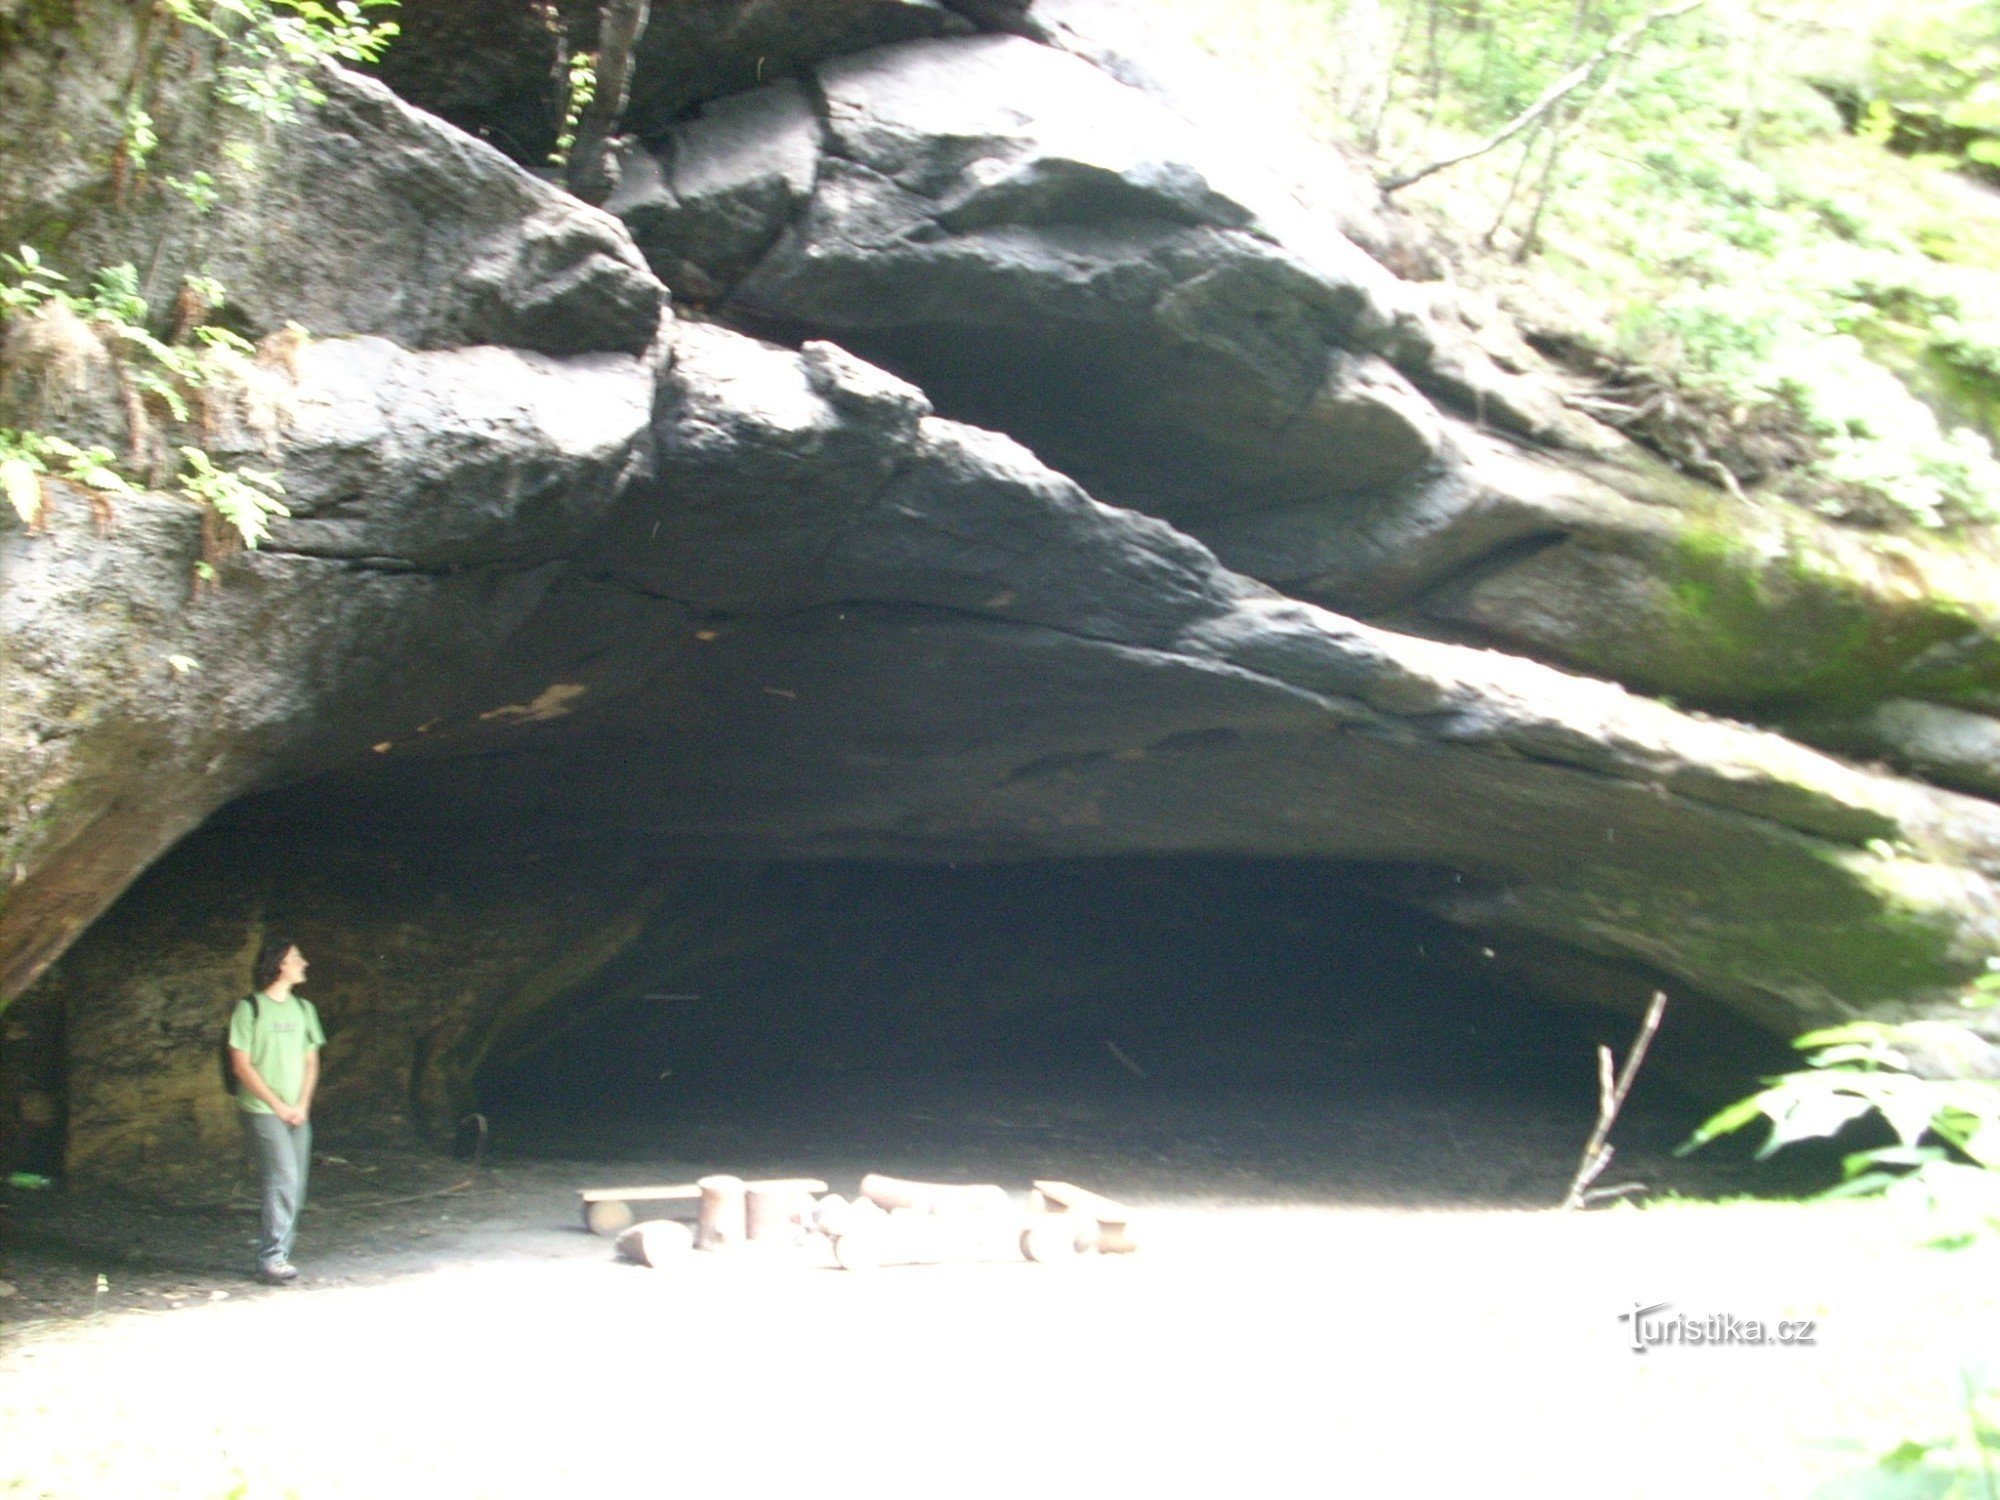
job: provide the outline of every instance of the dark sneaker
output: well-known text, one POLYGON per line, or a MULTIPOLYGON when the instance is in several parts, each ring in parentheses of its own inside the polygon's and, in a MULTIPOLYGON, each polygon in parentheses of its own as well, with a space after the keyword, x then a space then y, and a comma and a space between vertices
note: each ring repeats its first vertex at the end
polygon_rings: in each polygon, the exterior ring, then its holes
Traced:
POLYGON ((288 1284, 299 1280, 300 1272, 288 1262, 276 1262, 259 1268, 258 1279, 266 1284, 277 1285, 288 1284))

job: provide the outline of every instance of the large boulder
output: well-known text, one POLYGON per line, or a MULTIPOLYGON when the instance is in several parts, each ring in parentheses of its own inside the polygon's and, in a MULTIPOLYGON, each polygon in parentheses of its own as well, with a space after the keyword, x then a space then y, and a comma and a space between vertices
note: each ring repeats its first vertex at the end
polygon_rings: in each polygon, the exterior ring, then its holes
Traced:
MULTIPOLYGON (((585 0, 526 6, 507 0, 403 0, 395 14, 404 34, 373 70, 402 96, 535 168, 552 159, 563 122, 569 59, 597 51, 599 7, 585 0)), ((898 42, 970 33, 976 24, 967 7, 930 0, 675 0, 654 5, 640 43, 626 122, 629 129, 647 136, 666 129, 698 104, 801 75, 822 58, 898 42)))
MULTIPOLYGON (((370 82, 328 67, 302 79, 280 119, 256 121, 217 92, 232 61, 214 37, 143 8, 106 3, 1 16, 0 97, 17 128, 0 142, 0 244, 33 243, 82 290, 94 268, 131 264, 166 336, 186 276, 223 282, 222 322, 266 343, 263 358, 216 371, 187 425, 158 410, 145 421, 226 461, 283 469, 295 526, 262 552, 218 555, 216 519, 177 494, 145 493, 111 510, 58 482, 38 529, 0 510, 0 696, 0 861, 15 877, 0 907, 0 993, 17 993, 154 857, 241 791, 361 752, 424 705, 449 701, 457 678, 496 651, 553 578, 548 565, 594 523, 643 449, 666 296, 616 221, 578 203, 370 82), (136 86, 158 144, 145 160, 134 159, 130 92, 136 86)), ((79 354, 75 382, 22 366, 31 326, 10 319, 0 425, 66 430, 138 456, 162 452, 119 387, 79 354)))
POLYGON ((488 818, 514 829, 630 837, 674 854, 931 858, 1220 851, 1322 857, 1459 873, 1410 897, 1485 926, 1514 928, 1664 970, 1781 1028, 1943 994, 1975 972, 2000 933, 1988 874, 2000 852, 2000 809, 1834 761, 1776 735, 1699 717, 1523 659, 1374 629, 1245 580, 1161 520, 1102 504, 1007 439, 932 416, 921 393, 823 344, 794 353, 715 328, 684 324, 656 426, 656 471, 630 488, 577 576, 550 594, 494 698, 401 739, 368 769, 326 792, 341 824, 376 816, 458 830, 488 818), (505 711, 561 690, 571 711, 533 724, 505 711))
POLYGON ((218 71, 235 65, 208 34, 155 16, 150 8, 98 0, 61 25, 60 11, 31 9, 10 24, 22 33, 0 52, 0 109, 11 125, 0 145, 0 248, 34 244, 82 283, 91 271, 125 263, 140 268, 139 290, 160 313, 174 304, 188 275, 212 278, 227 292, 226 321, 254 337, 297 323, 316 335, 373 334, 415 349, 492 343, 556 354, 602 351, 642 354, 654 341, 665 296, 615 221, 525 173, 497 152, 407 105, 381 85, 328 66, 301 80, 286 117, 272 121, 217 101, 218 71), (133 78, 157 145, 135 161, 129 94, 133 78))
POLYGON ((1891 692, 1974 708, 2000 688, 2000 624, 1986 580, 2000 560, 1990 537, 1941 541, 1842 527, 1789 505, 1746 502, 1698 482, 1561 405, 1561 382, 1490 316, 1440 291, 1399 282, 1333 226, 1242 163, 1161 92, 1078 41, 1074 16, 1056 28, 1071 50, 1001 34, 884 49, 820 63, 812 93, 789 84, 733 97, 627 156, 626 188, 611 201, 657 269, 727 319, 786 337, 833 337, 917 383, 950 415, 1011 432, 1102 498, 1168 518, 1238 570, 1301 598, 1436 636, 1488 643, 1677 699, 1782 725, 1838 716, 1891 692))
POLYGON ((0 859, 16 880, 0 905, 0 988, 17 990, 73 939, 145 864, 242 791, 354 757, 400 728, 442 712, 533 610, 562 559, 601 519, 643 448, 651 401, 650 367, 626 355, 561 360, 494 348, 416 353, 366 339, 314 342, 296 354, 293 372, 268 374, 283 421, 262 435, 225 426, 217 452, 278 453, 294 514, 263 549, 221 559, 213 586, 196 572, 206 553, 203 514, 178 496, 148 494, 120 503, 106 535, 82 495, 58 484, 45 526, 30 533, 9 510, 0 513, 0 689, 10 710, 0 722, 0 859))

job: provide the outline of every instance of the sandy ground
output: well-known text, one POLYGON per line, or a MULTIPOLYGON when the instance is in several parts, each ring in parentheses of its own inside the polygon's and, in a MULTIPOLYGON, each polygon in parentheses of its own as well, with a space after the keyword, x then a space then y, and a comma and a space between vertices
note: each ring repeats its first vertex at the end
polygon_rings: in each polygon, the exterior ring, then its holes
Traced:
MULTIPOLYGON (((1934 1495, 1935 1486, 1861 1486, 1871 1456, 1957 1419, 1961 1367, 2000 1351, 2000 1252, 1916 1249, 1911 1226, 1880 1207, 1681 1203, 1568 1216, 1528 1207, 1564 1172, 1557 1120, 1520 1101, 1460 1101, 1448 1128, 1415 1129, 1427 1101, 1339 1110, 1301 1095, 1060 1100, 936 1088, 857 1115, 717 1107, 676 1120, 669 1150, 632 1153, 658 1122, 594 1133, 595 1158, 504 1155, 466 1191, 416 1198, 464 1179, 463 1166, 433 1161, 327 1163, 299 1253, 310 1279, 298 1289, 260 1290, 213 1257, 248 1238, 248 1216, 224 1209, 154 1215, 146 1253, 113 1260, 107 1205, 70 1195, 10 1215, 6 1344, 0 1348, 0 1495, 47 1496, 548 1496, 594 1493, 945 1495, 1787 1496, 1934 1495), (721 1165, 748 1171, 813 1170, 843 1188, 865 1167, 1026 1182, 1027 1165, 1091 1179, 1145 1207, 1143 1251, 1059 1269, 1006 1261, 845 1273, 803 1256, 696 1256, 661 1271, 626 1266, 575 1224, 579 1183, 721 1165), (1663 1317, 1812 1321, 1811 1343, 1634 1349, 1624 1312, 1664 1301, 1663 1317)), ((1643 1120, 1627 1164, 1671 1170, 1647 1156, 1643 1120)))

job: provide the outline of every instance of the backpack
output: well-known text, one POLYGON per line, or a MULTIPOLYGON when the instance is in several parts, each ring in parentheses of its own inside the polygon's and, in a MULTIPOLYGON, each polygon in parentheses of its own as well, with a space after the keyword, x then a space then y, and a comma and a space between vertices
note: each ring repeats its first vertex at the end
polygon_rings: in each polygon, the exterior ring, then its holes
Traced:
MULTIPOLYGON (((218 1044, 217 1055, 220 1074, 225 1091, 233 1096, 240 1092, 241 1085, 235 1074, 230 1053, 230 1026, 236 1006, 232 1005, 225 1021, 218 1044)), ((252 1008, 253 1027, 260 1012, 260 996, 254 991, 248 998, 252 1008)))

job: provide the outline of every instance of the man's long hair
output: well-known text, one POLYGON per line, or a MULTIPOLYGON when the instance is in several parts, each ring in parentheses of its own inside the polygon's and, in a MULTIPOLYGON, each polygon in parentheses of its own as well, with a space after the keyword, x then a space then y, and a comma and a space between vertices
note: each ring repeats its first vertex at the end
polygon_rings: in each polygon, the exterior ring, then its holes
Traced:
POLYGON ((294 940, 287 936, 270 936, 265 939, 258 952, 253 968, 253 988, 259 992, 265 991, 277 980, 284 958, 295 945, 294 940))

